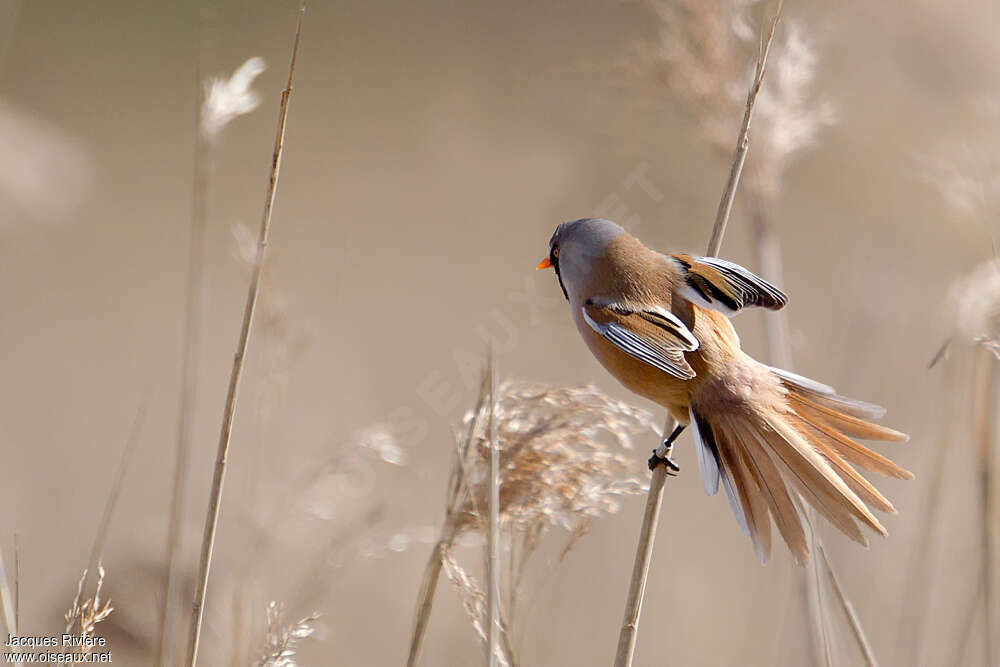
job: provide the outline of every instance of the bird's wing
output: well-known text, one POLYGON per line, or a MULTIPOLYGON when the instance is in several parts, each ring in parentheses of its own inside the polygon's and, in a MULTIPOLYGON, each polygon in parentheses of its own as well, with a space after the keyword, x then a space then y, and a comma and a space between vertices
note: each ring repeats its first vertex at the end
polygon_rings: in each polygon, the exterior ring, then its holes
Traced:
POLYGON ((682 254, 673 254, 669 256, 679 266, 682 282, 678 294, 696 305, 716 310, 728 316, 734 315, 746 307, 763 307, 774 311, 786 306, 787 297, 781 290, 739 265, 713 257, 701 257, 682 254))
POLYGON ((585 320, 592 329, 623 351, 633 357, 681 379, 690 379, 696 376, 684 357, 684 352, 698 350, 699 343, 692 333, 677 317, 667 310, 656 306, 632 306, 619 303, 588 299, 582 307, 585 320))

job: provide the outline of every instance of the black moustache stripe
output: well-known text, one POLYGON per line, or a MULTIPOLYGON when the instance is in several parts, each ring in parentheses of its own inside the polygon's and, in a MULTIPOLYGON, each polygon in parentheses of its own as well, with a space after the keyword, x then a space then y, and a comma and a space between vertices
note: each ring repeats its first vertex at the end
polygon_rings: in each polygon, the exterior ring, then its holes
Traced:
POLYGON ((550 258, 550 260, 553 265, 558 280, 563 293, 567 301, 571 300, 570 299, 562 278, 559 266, 558 258, 550 258))

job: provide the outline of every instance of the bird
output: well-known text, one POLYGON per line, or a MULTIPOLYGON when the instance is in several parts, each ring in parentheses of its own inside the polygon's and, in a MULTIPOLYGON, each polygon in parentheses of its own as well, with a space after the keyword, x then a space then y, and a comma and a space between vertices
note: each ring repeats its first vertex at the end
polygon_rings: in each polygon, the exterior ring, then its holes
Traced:
MULTIPOLYGON (((707 494, 715 496, 721 483, 742 532, 749 537, 760 561, 765 564, 771 555, 772 521, 798 564, 808 563, 809 551, 800 498, 851 539, 867 547, 862 525, 885 537, 887 531, 871 509, 896 514, 896 508, 856 468, 900 479, 913 479, 913 474, 856 440, 907 441, 908 435, 873 422, 886 414, 881 407, 839 395, 826 384, 761 363, 744 352, 730 318, 747 308, 782 309, 788 302, 784 292, 740 265, 715 257, 660 253, 649 248, 616 223, 595 217, 561 223, 550 238, 548 255, 536 268, 553 268, 579 334, 597 361, 627 389, 667 409, 678 425, 663 443, 670 446, 687 426, 692 428, 702 484, 707 494)), ((676 463, 654 453, 649 466, 666 465, 672 474, 680 470, 676 463)))

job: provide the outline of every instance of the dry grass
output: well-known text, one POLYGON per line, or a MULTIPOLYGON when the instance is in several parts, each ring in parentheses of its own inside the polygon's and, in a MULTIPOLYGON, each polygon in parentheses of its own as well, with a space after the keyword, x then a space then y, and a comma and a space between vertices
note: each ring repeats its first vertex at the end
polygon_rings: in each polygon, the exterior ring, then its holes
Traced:
MULTIPOLYGON (((529 383, 504 382, 499 388, 495 414, 499 455, 499 496, 498 521, 506 543, 502 552, 504 578, 500 606, 502 658, 509 664, 517 665, 515 630, 525 574, 544 537, 555 527, 569 534, 562 548, 563 558, 573 549, 595 519, 617 511, 622 497, 642 493, 646 486, 634 473, 634 462, 626 455, 635 438, 656 433, 650 415, 590 388, 551 388, 529 383)), ((444 526, 425 569, 410 646, 409 665, 415 665, 430 616, 438 577, 442 567, 456 588, 479 636, 484 639, 486 600, 482 588, 457 559, 452 550, 459 537, 484 531, 489 500, 489 383, 484 380, 474 408, 464 417, 447 488, 444 526)))
MULTIPOLYGON (((88 569, 84 571, 79 581, 76 594, 69 609, 65 613, 64 618, 66 622, 65 633, 74 634, 82 641, 82 645, 72 648, 74 656, 79 654, 88 655, 92 652, 93 647, 86 644, 86 639, 94 635, 97 625, 106 620, 114 609, 110 600, 104 600, 101 596, 105 578, 105 568, 99 563, 97 567, 97 579, 93 594, 85 597, 84 593, 85 585, 88 575, 88 569)), ((78 662, 87 662, 85 659, 78 662)))
POLYGON ((264 646, 256 663, 257 667, 297 667, 296 654, 299 642, 312 636, 315 631, 315 624, 320 616, 317 612, 293 622, 287 622, 284 617, 284 607, 279 603, 273 601, 267 606, 266 621, 266 632, 264 646))

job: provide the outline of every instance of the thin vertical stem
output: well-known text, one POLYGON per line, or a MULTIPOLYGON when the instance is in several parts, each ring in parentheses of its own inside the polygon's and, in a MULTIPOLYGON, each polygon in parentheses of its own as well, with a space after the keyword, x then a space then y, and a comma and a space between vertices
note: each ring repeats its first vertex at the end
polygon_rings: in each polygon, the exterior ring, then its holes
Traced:
POLYGON ((190 628, 187 661, 188 667, 194 667, 197 661, 207 588, 217 529, 226 469, 239 388, 259 293, 263 266, 269 237, 272 213, 280 170, 289 100, 305 8, 303 1, 299 13, 292 49, 286 86, 281 93, 277 128, 268 187, 266 193, 258 242, 258 252, 252 271, 239 339, 229 382, 204 532, 190 628))
POLYGON ((775 30, 783 8, 783 0, 779 0, 767 33, 762 39, 755 68, 755 75, 748 94, 744 116, 738 137, 737 146, 726 186, 718 208, 706 255, 715 256, 719 253, 730 216, 743 169, 749 149, 749 131, 753 112, 764 78, 768 56, 775 30))
POLYGON ((168 524, 167 547, 167 566, 160 611, 160 630, 157 640, 156 653, 160 667, 167 667, 171 658, 173 615, 178 562, 181 547, 183 518, 185 508, 188 467, 197 391, 197 378, 200 365, 200 348, 206 206, 206 196, 210 172, 210 142, 201 129, 203 98, 201 75, 201 21, 199 12, 198 39, 195 73, 197 89, 195 116, 195 142, 188 265, 185 290, 185 309, 182 378, 181 382, 171 506, 168 524))
POLYGON ((499 490, 500 482, 499 459, 499 448, 496 413, 497 407, 497 372, 495 350, 490 350, 490 379, 489 442, 490 457, 488 515, 489 513, 489 526, 487 534, 487 567, 488 589, 487 594, 488 616, 487 649, 488 653, 487 664, 491 667, 496 667, 498 651, 500 581, 499 566, 499 490))
MULTIPOLYGON (((614 663, 615 667, 630 667, 633 662, 639 620, 661 505, 666 473, 665 465, 658 465, 652 472, 647 501, 640 529, 639 539, 614 663)), ((781 15, 783 0, 779 0, 766 34, 762 37, 755 70, 755 75, 748 94, 745 111, 729 176, 718 210, 706 254, 713 256, 719 253, 749 147, 749 132, 753 109, 763 82, 767 60, 777 24, 781 15)), ((662 444, 656 451, 656 455, 662 458, 669 455, 669 448, 662 444)), ((671 429, 664 432, 666 438, 671 429)))
POLYGON ((15 632, 19 634, 20 632, 20 580, 21 582, 20 571, 19 542, 18 534, 14 532, 14 553, 15 573, 14 582, 15 586, 14 595, 14 608, 15 632))
MULTIPOLYGON (((145 419, 149 398, 149 391, 147 390, 140 403, 133 420, 127 440, 122 453, 118 468, 112 483, 87 564, 87 572, 97 572, 102 559, 104 546, 113 515, 131 459, 138 444, 145 419)), ((83 582, 85 587, 86 581, 86 575, 83 582)))
POLYGON ((17 634, 17 624, 15 618, 15 608, 14 597, 11 593, 3 559, 2 550, 0 550, 0 608, 3 614, 4 622, 8 634, 17 634))
MULTIPOLYGON (((17 539, 15 533, 15 575, 14 579, 15 591, 12 597, 2 555, 2 550, 0 550, 0 603, 6 628, 9 635, 19 635, 19 595, 18 591, 19 583, 19 566, 17 552, 17 539)), ((22 663, 19 659, 14 663, 17 667, 21 667, 22 663)))
MULTIPOLYGON (((777 284, 782 284, 783 266, 779 240, 770 223, 769 208, 764 202, 758 200, 748 207, 757 259, 757 265, 762 277, 777 284)), ((763 320, 768 362, 776 367, 791 370, 792 358, 790 329, 786 308, 776 311, 767 313, 763 320)))
MULTIPOLYGON (((614 667, 632 667, 641 610, 658 524, 666 475, 666 465, 659 465, 652 472, 649 490, 641 524, 640 532, 618 644, 614 667)), ((664 440, 674 428, 673 420, 668 418, 663 434, 664 440)))
POLYGON ((996 397, 997 374, 993 357, 985 348, 976 349, 973 371, 972 421, 975 441, 978 446, 982 527, 982 565, 986 661, 988 665, 997 665, 996 629, 994 625, 1000 615, 1000 610, 995 609, 997 577, 995 558, 997 549, 996 520, 997 506, 995 472, 994 468, 996 427, 994 408, 996 397))
POLYGON ((442 567, 442 558, 444 551, 451 547, 454 537, 454 525, 448 521, 439 539, 433 547, 425 568, 420 590, 418 594, 418 603, 407 662, 407 667, 416 667, 422 643, 433 606, 436 590, 442 567))
MULTIPOLYGON (((813 558, 803 573, 805 604, 810 623, 814 664, 832 667, 834 662, 829 620, 818 558, 813 558)), ((769 220, 767 204, 760 198, 755 196, 748 207, 759 272, 764 278, 780 285, 783 281, 783 270, 778 242, 769 220)), ((764 337, 766 342, 768 363, 786 370, 793 370, 793 360, 786 311, 780 310, 764 318, 764 337)), ((806 535, 810 553, 816 554, 822 547, 822 539, 815 529, 816 511, 808 505, 799 512, 807 519, 808 529, 806 535)))
POLYGON ((820 543, 818 551, 830 580, 837 595, 843 610, 868 667, 878 667, 878 663, 859 618, 852 604, 843 591, 838 577, 827 557, 826 551, 820 543))

